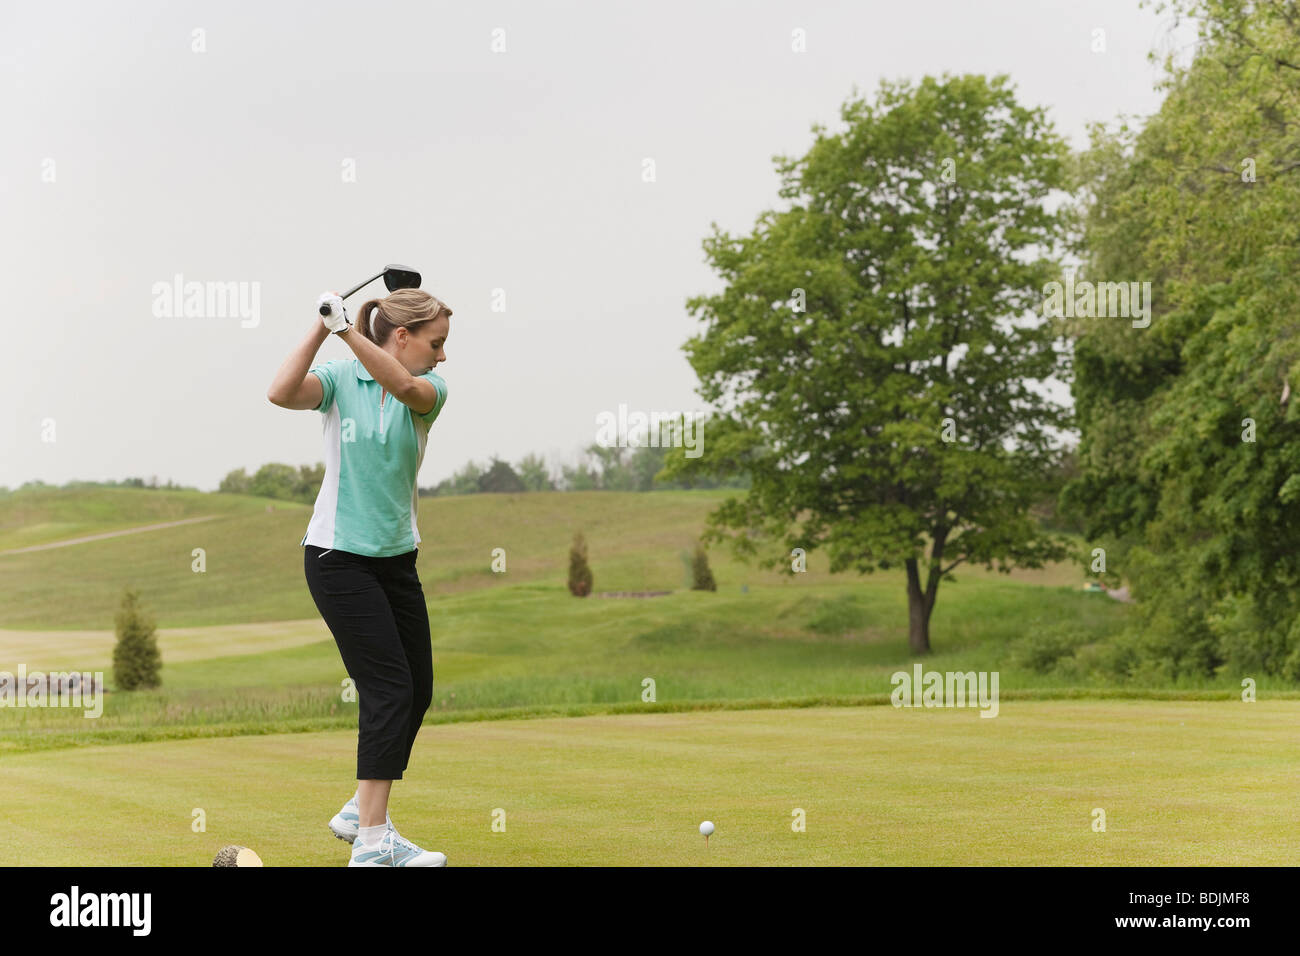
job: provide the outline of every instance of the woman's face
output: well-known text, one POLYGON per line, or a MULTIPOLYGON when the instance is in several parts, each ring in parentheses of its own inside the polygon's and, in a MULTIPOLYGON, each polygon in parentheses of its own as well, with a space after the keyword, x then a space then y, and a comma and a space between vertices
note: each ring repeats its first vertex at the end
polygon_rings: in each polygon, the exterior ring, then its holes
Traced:
POLYGON ((449 318, 444 314, 433 321, 425 324, 414 333, 401 334, 406 330, 399 330, 395 334, 399 335, 398 357, 413 375, 420 375, 446 361, 446 354, 443 347, 449 332, 449 318), (401 343, 401 339, 405 339, 405 349, 401 343))

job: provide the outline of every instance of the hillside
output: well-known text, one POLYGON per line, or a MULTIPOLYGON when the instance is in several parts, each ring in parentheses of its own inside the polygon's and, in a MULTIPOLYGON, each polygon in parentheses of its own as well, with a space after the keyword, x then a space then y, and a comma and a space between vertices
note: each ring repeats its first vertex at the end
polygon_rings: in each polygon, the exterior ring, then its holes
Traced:
MULTIPOLYGON (((136 587, 161 628, 179 628, 319 617, 303 578, 301 539, 311 516, 309 506, 235 495, 142 489, 102 489, 89 492, 50 490, 0 500, 0 540, 13 547, 199 515, 215 515, 211 521, 23 554, 0 555, 0 628, 28 630, 110 630, 124 588, 136 587), (192 571, 195 549, 203 549, 206 571, 192 571)), ((581 528, 587 538, 596 591, 676 590, 688 586, 686 558, 710 510, 734 491, 701 490, 642 493, 586 492, 421 498, 419 572, 428 597, 528 583, 563 586, 572 534, 581 528), (494 548, 505 549, 507 572, 494 574, 490 565, 494 548)), ((775 572, 760 572, 731 558, 725 548, 713 548, 709 557, 721 591, 737 591, 746 586, 793 588, 854 583, 855 575, 828 575, 825 557, 814 553, 807 573, 794 578, 775 572)), ((1012 579, 1053 586, 1076 586, 1084 579, 1079 567, 1064 565, 1038 571, 1015 572, 1012 579)), ((903 594, 902 572, 888 572, 862 580, 903 594)), ((976 569, 959 569, 958 579, 1007 578, 976 569)))

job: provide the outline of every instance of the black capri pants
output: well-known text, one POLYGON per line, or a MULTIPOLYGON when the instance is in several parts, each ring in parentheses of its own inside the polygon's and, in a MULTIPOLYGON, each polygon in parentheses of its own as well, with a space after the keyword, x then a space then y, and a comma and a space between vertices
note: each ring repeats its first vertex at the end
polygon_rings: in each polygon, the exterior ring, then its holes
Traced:
POLYGON ((416 571, 418 549, 399 555, 378 558, 305 544, 305 574, 310 592, 338 647, 347 672, 354 682, 359 698, 359 732, 357 754, 357 779, 401 780, 424 715, 432 700, 433 669, 429 619, 424 593, 416 571))

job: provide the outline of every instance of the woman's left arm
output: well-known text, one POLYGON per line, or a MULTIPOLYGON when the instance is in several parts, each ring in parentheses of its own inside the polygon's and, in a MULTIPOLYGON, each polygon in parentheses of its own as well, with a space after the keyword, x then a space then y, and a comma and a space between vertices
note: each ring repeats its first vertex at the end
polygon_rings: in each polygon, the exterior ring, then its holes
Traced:
POLYGON ((422 383, 430 392, 436 392, 428 381, 412 376, 398 360, 364 336, 355 328, 350 328, 337 333, 350 347, 360 362, 387 391, 404 404, 408 404, 425 391, 418 386, 422 383))

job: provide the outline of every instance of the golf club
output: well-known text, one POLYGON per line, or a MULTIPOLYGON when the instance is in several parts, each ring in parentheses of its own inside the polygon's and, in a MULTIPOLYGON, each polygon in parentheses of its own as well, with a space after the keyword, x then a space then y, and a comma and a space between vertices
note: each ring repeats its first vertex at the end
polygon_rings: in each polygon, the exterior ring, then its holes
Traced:
MULTIPOLYGON (((346 292, 340 297, 345 300, 350 296, 375 279, 382 276, 386 287, 390 292, 406 288, 419 288, 421 281, 421 276, 419 272, 407 266, 395 264, 389 264, 380 272, 359 283, 346 292)), ((328 315, 330 311, 328 305, 322 305, 319 311, 322 316, 328 315)))

